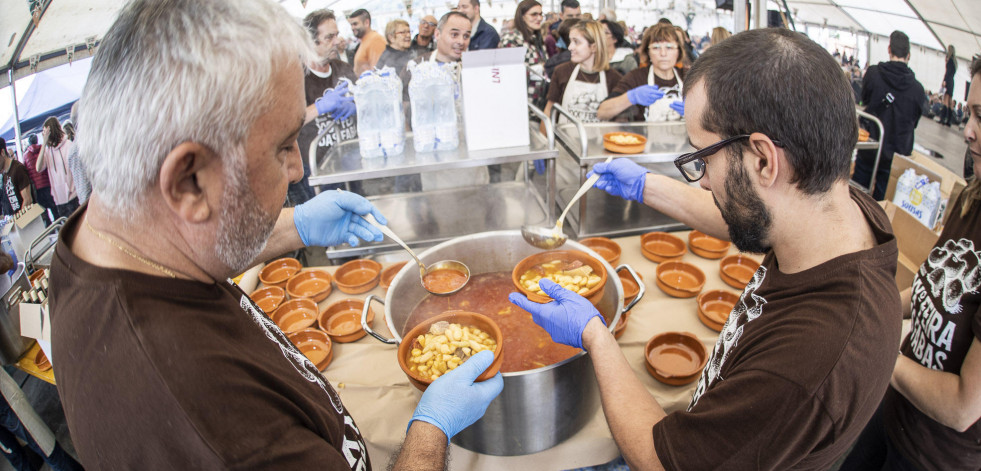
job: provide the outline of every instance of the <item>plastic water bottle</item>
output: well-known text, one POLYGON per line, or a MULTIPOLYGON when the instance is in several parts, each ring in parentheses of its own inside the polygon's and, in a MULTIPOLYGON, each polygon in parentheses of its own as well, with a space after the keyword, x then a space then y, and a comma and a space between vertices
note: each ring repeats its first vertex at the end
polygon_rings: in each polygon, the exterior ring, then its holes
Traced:
POLYGON ((897 180, 896 188, 893 201, 897 206, 901 206, 901 201, 909 197, 911 191, 914 187, 916 179, 916 174, 913 168, 907 168, 897 180))
POLYGON ((409 93, 412 116, 413 145, 416 152, 429 152, 439 150, 452 150, 459 146, 459 132, 456 105, 458 86, 454 78, 454 71, 451 65, 444 65, 427 61, 410 67, 412 78, 409 85, 409 93))
POLYGON ((942 198, 939 182, 930 182, 923 190, 923 202, 924 212, 928 223, 928 227, 932 228, 936 225, 939 214, 941 196, 942 198))
POLYGON ((404 121, 402 107, 402 86, 401 81, 390 67, 386 67, 381 70, 373 70, 363 73, 352 88, 357 106, 357 123, 360 153, 363 158, 374 158, 401 154, 404 150, 404 121))

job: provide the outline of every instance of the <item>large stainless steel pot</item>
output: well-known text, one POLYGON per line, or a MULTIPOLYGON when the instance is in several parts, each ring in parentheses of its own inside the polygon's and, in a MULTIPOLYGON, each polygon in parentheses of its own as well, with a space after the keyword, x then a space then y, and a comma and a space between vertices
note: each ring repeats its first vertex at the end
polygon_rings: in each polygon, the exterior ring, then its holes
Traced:
MULTIPOLYGON (((460 446, 479 453, 506 456, 530 454, 550 448, 578 432, 594 414, 599 403, 597 386, 590 358, 584 351, 566 360, 538 369, 503 374, 504 384, 502 393, 489 406, 483 418, 455 436, 452 441, 460 446)), ((518 230, 481 233, 450 240, 423 252, 420 257, 426 264, 445 259, 460 260, 469 266, 473 275, 511 270, 523 258, 541 251, 525 242, 518 230)), ((412 310, 427 294, 418 281, 419 272, 407 264, 395 277, 384 300, 386 325, 396 338, 388 339, 373 331, 366 323, 367 310, 373 300, 381 302, 380 298, 370 295, 366 299, 361 326, 372 336, 385 343, 396 344, 411 327, 406 322, 412 310)), ((632 268, 624 264, 615 269, 603 260, 609 277, 597 306, 612 331, 621 316, 643 297, 644 285, 632 268), (642 288, 637 297, 624 308, 623 288, 615 271, 627 269, 642 288)), ((604 258, 575 241, 568 241, 566 247, 589 253, 599 260, 604 258)))

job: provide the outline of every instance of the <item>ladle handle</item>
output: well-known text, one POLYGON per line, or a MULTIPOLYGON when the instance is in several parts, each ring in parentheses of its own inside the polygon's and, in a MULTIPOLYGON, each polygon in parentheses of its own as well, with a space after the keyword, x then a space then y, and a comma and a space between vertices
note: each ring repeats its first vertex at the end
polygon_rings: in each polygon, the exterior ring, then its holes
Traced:
POLYGON ((425 271, 425 265, 408 245, 392 231, 386 226, 379 224, 370 213, 362 217, 368 222, 380 230, 385 235, 403 247, 415 260, 423 272, 425 271))
MULTIPOLYGON (((588 178, 569 202, 559 217, 556 222, 556 227, 561 227, 564 220, 567 214, 571 209, 574 203, 578 201, 599 179, 599 174, 595 174, 588 178)), ((606 159, 605 163, 608 163, 614 158, 611 156, 606 159)))

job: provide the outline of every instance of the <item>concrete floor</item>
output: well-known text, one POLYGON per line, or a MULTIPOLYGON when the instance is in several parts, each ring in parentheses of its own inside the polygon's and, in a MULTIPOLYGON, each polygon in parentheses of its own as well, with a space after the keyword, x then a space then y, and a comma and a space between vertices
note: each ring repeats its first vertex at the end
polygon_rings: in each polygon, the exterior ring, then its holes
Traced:
POLYGON ((914 148, 921 151, 926 150, 934 156, 937 162, 959 175, 963 175, 963 164, 967 146, 966 142, 963 136, 963 128, 945 127, 928 118, 921 118, 915 133, 914 148))

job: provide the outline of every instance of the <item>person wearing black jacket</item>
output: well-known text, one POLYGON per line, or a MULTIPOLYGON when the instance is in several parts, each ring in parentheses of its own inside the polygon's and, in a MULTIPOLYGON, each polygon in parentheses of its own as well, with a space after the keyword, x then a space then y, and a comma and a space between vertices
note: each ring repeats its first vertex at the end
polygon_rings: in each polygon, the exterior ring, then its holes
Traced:
MULTIPOLYGON (((870 139, 881 141, 881 156, 875 178, 873 196, 877 201, 884 198, 894 153, 910 156, 914 140, 914 132, 927 100, 923 86, 916 80, 913 72, 908 66, 910 50, 908 35, 898 30, 891 33, 888 51, 890 60, 869 67, 863 81, 861 100, 867 112, 875 116, 882 122, 885 136, 880 136, 877 126, 870 130, 870 139)), ((875 161, 876 150, 863 150, 858 153, 852 180, 864 186, 869 186, 875 161)))

